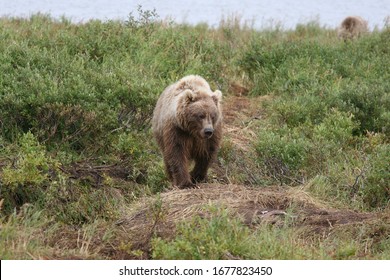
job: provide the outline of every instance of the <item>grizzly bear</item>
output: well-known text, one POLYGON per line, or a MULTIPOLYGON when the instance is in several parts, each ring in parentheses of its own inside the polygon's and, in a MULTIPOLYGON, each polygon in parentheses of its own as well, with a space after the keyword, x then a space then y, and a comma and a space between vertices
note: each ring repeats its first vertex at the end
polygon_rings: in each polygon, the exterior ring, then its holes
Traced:
POLYGON ((362 18, 358 16, 350 16, 348 17, 347 17, 342 21, 341 25, 338 29, 338 34, 339 38, 346 40, 360 37, 361 35, 368 32, 368 30, 367 21, 362 18))
POLYGON ((220 145, 222 134, 222 110, 221 106, 222 94, 219 90, 213 92, 206 80, 199 76, 195 75, 190 75, 167 87, 158 99, 153 115, 152 124, 153 133, 156 140, 162 153, 167 175, 172 184, 180 188, 187 188, 194 187, 196 183, 205 180, 207 176, 207 172, 211 162, 215 159, 220 145), (195 163, 193 170, 189 174, 189 166, 192 159, 195 163))

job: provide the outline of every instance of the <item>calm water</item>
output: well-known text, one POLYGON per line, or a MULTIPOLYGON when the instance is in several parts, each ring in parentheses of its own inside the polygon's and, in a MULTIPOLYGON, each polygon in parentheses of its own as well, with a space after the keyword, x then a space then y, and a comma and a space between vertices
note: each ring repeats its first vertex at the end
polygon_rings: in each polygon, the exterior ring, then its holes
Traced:
POLYGON ((241 17, 242 21, 252 25, 256 28, 270 27, 280 23, 283 28, 295 28, 296 24, 316 20, 323 26, 334 28, 348 15, 358 15, 368 20, 371 30, 375 27, 382 28, 386 17, 390 16, 390 0, 282 0, 225 0, 192 0, 188 1, 160 0, 74 0, 0 0, 0 16, 18 16, 26 17, 38 12, 50 14, 57 18, 63 15, 75 22, 84 22, 90 19, 98 19, 105 20, 116 19, 125 20, 132 10, 136 16, 137 5, 142 5, 142 10, 151 10, 155 8, 161 19, 169 17, 178 23, 183 22, 194 24, 204 22, 212 26, 217 26, 221 19, 234 15, 241 17))

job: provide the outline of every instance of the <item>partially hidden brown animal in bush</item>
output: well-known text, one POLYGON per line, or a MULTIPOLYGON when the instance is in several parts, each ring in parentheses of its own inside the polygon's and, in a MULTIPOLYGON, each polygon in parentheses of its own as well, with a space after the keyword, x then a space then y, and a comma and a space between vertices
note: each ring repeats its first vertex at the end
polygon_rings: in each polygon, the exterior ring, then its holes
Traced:
POLYGON ((181 188, 195 187, 196 183, 205 180, 207 176, 207 172, 211 162, 215 159, 219 148, 222 136, 222 110, 221 106, 222 94, 219 90, 212 91, 208 83, 202 77, 194 75, 190 75, 167 87, 160 96, 155 107, 152 122, 152 126, 153 132, 163 156, 167 175, 174 186, 181 188), (192 160, 195 161, 194 169, 189 173, 189 165, 192 160))
POLYGON ((367 21, 360 17, 356 16, 349 16, 344 19, 338 29, 338 34, 339 38, 346 40, 351 39, 355 39, 368 32, 368 28, 367 21))

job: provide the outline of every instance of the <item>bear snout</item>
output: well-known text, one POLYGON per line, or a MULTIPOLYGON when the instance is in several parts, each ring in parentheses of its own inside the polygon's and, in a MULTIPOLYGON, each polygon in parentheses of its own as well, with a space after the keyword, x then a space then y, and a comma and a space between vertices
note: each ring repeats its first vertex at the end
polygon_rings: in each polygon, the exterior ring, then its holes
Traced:
POLYGON ((205 138, 209 138, 213 135, 214 129, 212 128, 205 128, 204 131, 205 138))

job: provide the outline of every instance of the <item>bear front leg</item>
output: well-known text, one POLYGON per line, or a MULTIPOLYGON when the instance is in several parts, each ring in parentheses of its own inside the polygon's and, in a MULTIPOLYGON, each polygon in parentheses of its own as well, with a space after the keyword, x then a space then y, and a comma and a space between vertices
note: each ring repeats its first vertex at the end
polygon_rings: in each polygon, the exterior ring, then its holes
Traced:
POLYGON ((201 182, 207 179, 207 172, 209 168, 211 162, 216 158, 217 154, 217 148, 219 144, 218 140, 220 139, 216 138, 213 138, 215 139, 210 139, 209 145, 207 151, 209 151, 205 154, 199 155, 195 158, 195 164, 194 168, 191 173, 191 176, 192 182, 196 184, 196 183, 201 182))
POLYGON ((207 173, 210 163, 210 159, 206 157, 202 157, 202 158, 195 159, 195 164, 194 168, 191 173, 191 179, 194 184, 204 181, 207 177, 207 173))
POLYGON ((168 175, 173 184, 181 189, 194 187, 188 169, 188 156, 185 149, 185 140, 178 136, 172 138, 170 137, 166 140, 171 140, 165 147, 164 159, 168 175))
POLYGON ((194 185, 191 181, 190 175, 188 169, 188 161, 184 155, 178 151, 174 157, 174 158, 169 164, 170 175, 171 173, 172 175, 172 179, 173 185, 174 185, 182 189, 194 187, 194 185))

